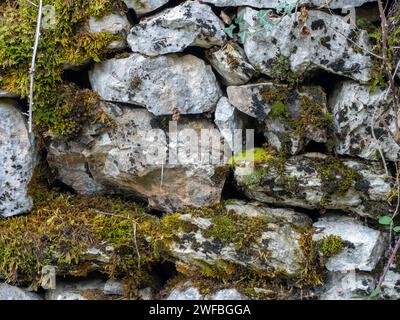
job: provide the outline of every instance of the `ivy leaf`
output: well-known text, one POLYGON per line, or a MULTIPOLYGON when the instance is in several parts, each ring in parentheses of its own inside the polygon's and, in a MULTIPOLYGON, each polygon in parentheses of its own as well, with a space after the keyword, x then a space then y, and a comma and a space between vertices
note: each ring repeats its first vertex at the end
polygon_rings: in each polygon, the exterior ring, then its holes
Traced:
POLYGON ((239 15, 236 19, 235 17, 235 22, 239 25, 243 24, 244 23, 245 23, 244 17, 244 13, 241 13, 240 16, 239 15))
POLYGON ((224 32, 231 38, 233 38, 233 32, 236 27, 234 24, 231 24, 229 27, 225 28, 224 27, 224 32))
POLYGON ((248 30, 244 30, 238 33, 238 35, 240 38, 243 45, 246 41, 248 36, 248 30))
POLYGON ((392 218, 389 216, 381 216, 379 219, 379 224, 384 225, 390 225, 392 222, 392 218))
POLYGON ((377 297, 381 295, 382 292, 381 291, 379 288, 375 288, 371 293, 369 296, 371 298, 377 297))
POLYGON ((393 228, 393 231, 397 233, 400 233, 400 226, 397 226, 393 228))

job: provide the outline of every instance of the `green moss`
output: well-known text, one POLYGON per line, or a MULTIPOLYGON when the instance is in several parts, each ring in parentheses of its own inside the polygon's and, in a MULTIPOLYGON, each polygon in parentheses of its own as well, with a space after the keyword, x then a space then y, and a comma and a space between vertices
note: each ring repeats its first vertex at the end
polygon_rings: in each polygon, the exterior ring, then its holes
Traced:
POLYGON ((321 267, 319 261, 316 242, 312 238, 312 232, 305 232, 299 240, 300 251, 298 253, 300 256, 302 261, 301 264, 302 269, 299 277, 297 280, 297 286, 301 287, 308 286, 313 287, 322 284, 322 274, 321 267))
POLYGON ((289 59, 288 57, 281 55, 273 60, 271 70, 269 74, 270 77, 277 81, 285 83, 292 87, 296 86, 300 81, 301 83, 301 76, 294 73, 291 69, 289 59))
POLYGON ((289 114, 286 106, 280 99, 279 101, 275 101, 273 105, 272 104, 271 112, 272 116, 279 118, 281 117, 283 118, 287 118, 289 114))
POLYGON ((323 254, 324 257, 328 258, 333 256, 341 252, 343 248, 344 243, 342 238, 338 236, 332 235, 330 235, 325 237, 319 241, 319 245, 323 254))
POLYGON ((79 196, 51 191, 39 184, 33 183, 29 189, 34 201, 34 206, 29 216, 22 216, 0 221, 0 273, 5 276, 7 282, 30 284, 35 289, 40 281, 42 267, 48 265, 56 266, 58 275, 85 276, 93 269, 88 252, 89 248, 95 247, 101 250, 105 250, 106 246, 111 246, 115 249, 109 253, 111 260, 98 263, 99 271, 106 273, 110 278, 119 276, 131 278, 138 286, 148 280, 148 272, 153 264, 159 259, 152 243, 148 241, 148 235, 158 235, 158 218, 147 215, 142 207, 132 202, 119 198, 102 196, 92 197, 79 196), (137 253, 137 249, 140 254, 140 260, 137 253))
MULTIPOLYGON (((62 80, 63 67, 70 64, 79 65, 91 60, 98 62, 110 51, 106 48, 113 40, 121 40, 120 36, 105 32, 99 33, 89 33, 84 26, 90 16, 100 17, 122 8, 122 2, 118 1, 102 0, 83 1, 45 0, 44 5, 52 5, 56 14, 56 22, 54 28, 44 28, 42 31, 38 51, 35 78, 34 107, 34 118, 35 130, 43 133, 49 131, 54 136, 75 136, 80 130, 87 117, 94 115, 89 112, 94 107, 81 101, 87 90, 81 90, 68 84, 62 80)), ((27 1, 20 1, 10 0, 0 4, 0 66, 2 78, 0 88, 20 94, 22 98, 27 98, 29 90, 29 70, 31 62, 33 44, 36 27, 37 8, 33 6, 27 1)))
POLYGON ((229 159, 228 163, 233 166, 237 163, 242 162, 250 161, 254 163, 258 163, 262 162, 267 161, 271 158, 271 156, 265 149, 261 148, 255 148, 251 149, 245 150, 238 155, 233 156, 229 159))
POLYGON ((316 169, 322 181, 322 190, 326 196, 334 194, 344 195, 359 179, 359 175, 356 170, 352 169, 344 163, 334 157, 330 156, 320 161, 316 164, 316 169))

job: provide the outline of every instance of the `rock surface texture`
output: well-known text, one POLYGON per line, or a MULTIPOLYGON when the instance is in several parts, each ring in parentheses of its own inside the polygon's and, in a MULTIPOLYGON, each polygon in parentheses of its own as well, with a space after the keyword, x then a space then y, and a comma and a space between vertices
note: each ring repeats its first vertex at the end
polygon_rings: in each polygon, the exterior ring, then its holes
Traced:
POLYGON ((145 20, 132 28, 128 37, 128 42, 133 52, 136 52, 150 56, 156 56, 162 54, 181 52, 188 46, 195 46, 209 48, 215 45, 222 45, 226 37, 223 28, 223 23, 214 14, 209 6, 195 1, 188 1, 183 4, 160 13, 145 20))
POLYGON ((132 54, 128 58, 112 59, 96 65, 90 73, 90 81, 93 88, 103 99, 110 101, 128 103, 143 106, 156 115, 170 115, 176 112, 180 114, 195 114, 213 111, 222 93, 210 66, 206 65, 201 59, 191 55, 180 56, 170 55, 151 58, 138 54, 132 54))
POLYGON ((32 206, 32 201, 27 192, 28 185, 33 174, 35 159, 33 142, 29 136, 27 125, 21 113, 17 108, 17 104, 10 100, 0 100, 0 155, 2 164, 0 168, 0 217, 7 217, 28 212, 32 206))
MULTIPOLYGON (((251 64, 265 74, 271 76, 287 72, 287 67, 296 76, 300 77, 305 74, 318 70, 322 70, 351 78, 363 82, 368 81, 371 64, 371 58, 363 52, 355 52, 353 46, 346 43, 348 37, 360 47, 367 48, 367 36, 364 31, 358 32, 340 18, 321 11, 309 10, 306 23, 303 27, 298 23, 293 23, 292 17, 286 16, 282 18, 271 18, 269 31, 262 32, 258 31, 263 28, 259 21, 259 11, 250 8, 246 8, 240 11, 239 15, 243 15, 244 23, 241 24, 241 30, 248 32, 248 38, 244 44, 244 49, 251 64)), ((295 15, 299 19, 300 12, 295 15)))
POLYGON ((108 129, 89 127, 79 140, 62 143, 54 143, 50 146, 48 160, 51 166, 58 169, 60 179, 81 194, 91 194, 114 190, 134 195, 148 201, 151 207, 161 210, 171 211, 188 206, 202 206, 215 204, 219 202, 227 171, 219 160, 224 151, 220 133, 210 121, 204 120, 197 120, 181 122, 178 126, 176 133, 171 136, 170 145, 176 149, 175 161, 170 154, 169 164, 163 164, 166 160, 167 132, 152 114, 143 109, 135 109, 128 107, 120 107, 110 104, 105 104, 102 109, 112 120, 115 125, 108 129), (194 140, 187 141, 186 129, 197 128, 200 137, 200 129, 210 129, 209 139, 218 142, 215 149, 211 150, 198 148, 200 154, 193 152, 187 156, 186 151, 193 147, 194 140), (208 155, 210 161, 203 162, 208 155))
POLYGON ((127 7, 134 10, 137 15, 141 15, 146 14, 159 8, 168 3, 169 0, 139 0, 141 1, 135 0, 123 0, 127 7))

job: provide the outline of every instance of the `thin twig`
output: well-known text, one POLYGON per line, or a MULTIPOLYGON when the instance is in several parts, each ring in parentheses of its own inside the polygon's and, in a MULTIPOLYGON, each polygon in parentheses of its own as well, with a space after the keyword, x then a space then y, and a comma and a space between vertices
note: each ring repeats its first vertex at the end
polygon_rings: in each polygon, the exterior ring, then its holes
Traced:
POLYGON ((396 242, 396 244, 385 267, 383 272, 376 287, 376 289, 380 289, 385 279, 386 275, 394 261, 396 257, 397 253, 400 248, 400 237, 396 242))
POLYGON ((29 133, 32 133, 32 129, 33 117, 32 115, 34 102, 34 85, 35 69, 37 53, 40 37, 41 24, 42 18, 43 0, 40 0, 39 3, 37 20, 37 24, 34 43, 33 50, 32 60, 30 70, 30 81, 29 104, 29 133))

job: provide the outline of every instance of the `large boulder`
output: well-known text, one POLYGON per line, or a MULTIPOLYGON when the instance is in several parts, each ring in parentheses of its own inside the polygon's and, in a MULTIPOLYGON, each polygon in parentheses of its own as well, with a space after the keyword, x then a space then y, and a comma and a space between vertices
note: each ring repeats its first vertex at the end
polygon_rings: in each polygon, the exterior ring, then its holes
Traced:
POLYGON ((268 208, 259 203, 247 203, 237 200, 231 200, 225 207, 224 211, 213 211, 202 214, 183 213, 178 216, 174 215, 170 217, 176 226, 182 225, 175 234, 174 242, 168 244, 168 253, 177 260, 179 264, 184 265, 183 269, 187 269, 195 271, 213 270, 217 273, 221 272, 232 273, 234 266, 248 269, 268 271, 273 273, 299 277, 303 264, 306 260, 300 242, 305 232, 309 231, 311 224, 311 220, 303 214, 287 209, 268 208))
POLYGON ((395 125, 394 114, 392 110, 387 108, 389 102, 386 98, 386 91, 382 91, 378 89, 372 94, 369 85, 361 85, 352 81, 346 81, 341 83, 333 92, 329 100, 329 104, 333 112, 334 118, 334 126, 337 139, 335 147, 337 153, 343 155, 357 156, 363 158, 371 160, 380 160, 379 148, 383 153, 384 157, 388 160, 393 161, 397 161, 400 157, 400 147, 394 140, 392 136, 387 129, 388 128, 394 133, 395 125), (386 126, 380 120, 383 115, 386 126), (371 130, 373 126, 374 136, 371 130))
POLYGON ((181 52, 188 46, 195 46, 209 48, 215 45, 222 45, 227 37, 223 31, 224 25, 212 11, 210 6, 194 1, 188 1, 180 5, 163 11, 159 14, 143 20, 137 25, 132 28, 128 38, 128 42, 133 52, 136 52, 150 56, 156 56, 162 54, 181 52))
POLYGON ((285 205, 310 209, 337 209, 356 213, 362 216, 376 218, 384 212, 390 212, 392 208, 386 203, 387 195, 392 187, 389 179, 382 168, 377 163, 371 162, 367 164, 356 160, 341 160, 318 153, 309 153, 285 159, 262 150, 248 150, 246 154, 239 157, 235 160, 235 177, 238 184, 249 198, 274 205, 285 205), (250 159, 253 152, 256 156, 250 159))
POLYGON ((244 49, 251 64, 262 73, 277 78, 286 78, 290 75, 292 79, 320 70, 325 70, 329 72, 344 76, 366 83, 370 78, 369 73, 371 65, 371 57, 359 47, 367 48, 368 43, 366 31, 356 31, 352 26, 341 19, 341 17, 320 11, 310 10, 304 27, 300 20, 300 12, 295 14, 296 18, 288 16, 273 18, 269 18, 270 24, 268 31, 264 30, 259 20, 259 12, 249 8, 245 8, 238 13, 242 15, 245 22, 241 24, 241 31, 248 31, 248 37, 244 44, 244 49))
POLYGON ((134 10, 136 14, 140 16, 153 11, 159 8, 168 3, 169 0, 143 0, 137 1, 139 0, 123 0, 127 7, 134 10))
POLYGON ((222 93, 210 66, 206 65, 201 59, 191 55, 180 56, 174 55, 160 56, 155 58, 151 58, 138 54, 133 54, 126 58, 109 60, 95 65, 89 74, 92 87, 103 99, 110 101, 128 103, 144 106, 151 112, 156 115, 187 114, 193 114, 213 111, 222 93))
POLYGON ((225 147, 218 129, 209 120, 181 119, 176 129, 172 127, 166 129, 153 115, 144 109, 135 109, 103 103, 102 110, 112 124, 107 129, 100 125, 88 127, 84 133, 76 140, 65 142, 52 142, 49 148, 48 161, 51 166, 58 170, 58 176, 63 182, 72 187, 78 192, 84 194, 100 193, 117 191, 133 195, 148 201, 151 207, 159 210, 170 211, 189 206, 213 205, 219 202, 227 171, 224 165, 224 150, 229 156, 229 147, 225 147), (213 142, 212 146, 200 143, 201 139, 213 142), (168 134, 169 146, 166 141, 168 134))
POLYGON ((42 300, 42 298, 38 295, 25 289, 9 285, 10 284, 4 283, 0 283, 0 300, 42 300))
POLYGON ((269 143, 274 146, 280 151, 283 150, 291 154, 295 154, 301 151, 306 144, 311 140, 319 143, 326 143, 328 136, 328 132, 331 128, 332 124, 331 116, 326 107, 326 95, 324 91, 321 87, 313 86, 305 86, 298 89, 290 89, 285 85, 281 85, 268 82, 239 86, 231 86, 227 88, 227 92, 230 103, 243 113, 255 118, 262 124, 261 129, 269 143))
POLYGON ((379 231, 372 229, 365 225, 360 221, 354 218, 344 216, 330 215, 321 218, 312 225, 316 230, 313 236, 313 241, 320 241, 327 237, 332 236, 340 237, 343 244, 342 250, 333 256, 328 258, 325 264, 326 268, 330 271, 339 271, 341 272, 354 270, 369 271, 374 270, 381 257, 385 247, 384 238, 379 231))
POLYGON ((5 99, 0 101, 0 152, 2 164, 0 168, 0 217, 7 217, 27 212, 31 209, 32 201, 27 192, 28 185, 33 173, 35 161, 33 138, 29 135, 26 122, 14 101, 5 99))
POLYGON ((111 34, 120 36, 121 40, 114 41, 108 45, 107 49, 125 49, 127 45, 126 38, 131 26, 126 16, 118 13, 113 13, 99 18, 91 16, 88 21, 89 32, 96 33, 107 32, 111 34))
POLYGON ((214 68, 221 76, 223 80, 226 85, 241 85, 247 83, 252 77, 256 72, 256 71, 252 66, 247 60, 246 56, 243 49, 237 44, 233 42, 228 42, 221 48, 213 48, 207 51, 207 57, 211 64, 214 68))
MULTIPOLYGON (((358 7, 366 3, 370 2, 374 2, 377 0, 333 0, 329 1, 325 0, 286 0, 284 3, 295 6, 298 2, 299 5, 312 5, 320 7, 335 9, 345 8, 352 7, 358 7)), ((219 7, 242 6, 249 6, 257 8, 266 8, 273 9, 278 7, 284 1, 274 0, 202 0, 202 2, 210 3, 219 7)))

